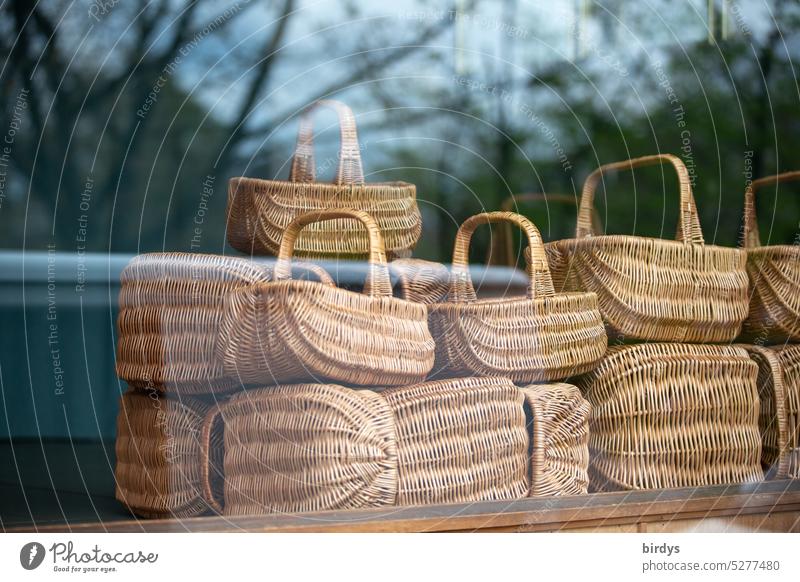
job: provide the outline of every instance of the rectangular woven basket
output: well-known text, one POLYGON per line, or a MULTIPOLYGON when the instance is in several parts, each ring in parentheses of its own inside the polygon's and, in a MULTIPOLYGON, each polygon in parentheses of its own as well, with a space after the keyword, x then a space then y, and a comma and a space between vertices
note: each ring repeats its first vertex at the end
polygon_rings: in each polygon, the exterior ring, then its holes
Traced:
POLYGON ((684 487, 759 481, 764 477, 760 466, 761 440, 759 429, 758 366, 750 359, 746 350, 737 347, 665 343, 613 346, 597 369, 578 380, 578 385, 592 407, 590 426, 590 491, 600 491, 684 487))
POLYGON ((524 397, 530 443, 530 496, 578 495, 588 493, 589 439, 589 419, 591 407, 575 385, 563 383, 532 385, 521 388, 524 397))
POLYGON ((760 406, 759 424, 762 436, 762 464, 770 478, 800 478, 800 345, 775 346, 770 348, 742 345, 759 365, 758 384, 760 406))
POLYGON ((599 305, 610 339, 703 343, 730 342, 738 335, 748 312, 748 284, 746 268, 746 254, 742 249, 728 248, 705 244, 686 166, 676 156, 661 154, 601 166, 588 177, 584 185, 579 211, 575 238, 551 242, 545 245, 556 289, 567 291, 589 291, 597 293, 599 305), (607 173, 664 163, 671 164, 678 174, 680 189, 680 211, 676 241, 625 235, 604 235, 594 231, 593 204, 596 188, 607 173))
POLYGON ((762 245, 757 221, 755 192, 761 188, 800 180, 800 171, 793 171, 755 180, 746 188, 744 210, 744 226, 742 244, 747 254, 747 270, 750 282, 750 302, 749 313, 742 330, 742 340, 760 344, 800 341, 800 248, 796 245, 762 245))
MULTIPOLYGON (((184 394, 224 393, 235 389, 241 382, 237 375, 224 368, 224 355, 228 346, 220 345, 220 329, 225 313, 225 298, 236 291, 273 280, 273 265, 235 257, 184 253, 150 253, 135 257, 122 272, 118 321, 117 374, 132 387, 184 394)), ((319 267, 306 263, 294 265, 298 271, 332 285, 331 277, 319 267)))
POLYGON ((522 392, 507 379, 481 379, 446 380, 381 391, 355 390, 330 384, 304 384, 238 393, 206 417, 205 427, 224 426, 224 492, 222 496, 205 487, 209 504, 225 515, 308 512, 324 510, 522 498, 528 494, 528 445, 522 392))
POLYGON ((188 397, 178 399, 156 393, 132 390, 122 395, 117 423, 115 480, 116 484, 115 497, 134 514, 144 518, 189 517, 204 514, 211 508, 206 502, 202 486, 207 483, 210 490, 218 492, 222 485, 221 430, 212 430, 204 437, 200 436, 205 417, 212 408, 212 404, 198 398, 188 397), (209 440, 206 450, 212 452, 204 459, 201 453, 203 437, 209 440))

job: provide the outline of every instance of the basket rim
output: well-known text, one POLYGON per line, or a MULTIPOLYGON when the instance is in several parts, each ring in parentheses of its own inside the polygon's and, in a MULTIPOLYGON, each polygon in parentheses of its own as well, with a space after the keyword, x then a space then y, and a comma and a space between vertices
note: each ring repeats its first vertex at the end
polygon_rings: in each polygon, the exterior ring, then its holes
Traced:
POLYGON ((243 182, 253 186, 260 186, 264 188, 275 186, 301 186, 309 188, 318 188, 333 189, 338 191, 345 190, 360 190, 372 188, 396 188, 400 190, 412 189, 416 190, 416 185, 412 183, 404 181, 368 182, 362 183, 340 184, 333 182, 304 182, 285 180, 257 178, 253 178, 244 176, 238 176, 229 178, 229 186, 231 186, 236 182, 243 182))
POLYGON ((490 298, 479 299, 472 301, 443 301, 428 305, 429 310, 440 310, 456 306, 460 308, 467 308, 471 307, 475 308, 487 306, 510 305, 533 303, 534 304, 542 304, 558 302, 569 302, 570 300, 581 299, 591 300, 593 296, 596 302, 599 298, 596 292, 591 291, 589 292, 569 292, 557 293, 551 296, 540 297, 532 299, 524 295, 512 297, 490 298))
POLYGON ((750 249, 710 244, 698 244, 675 240, 634 235, 618 234, 608 234, 585 237, 561 239, 545 243, 545 247, 552 245, 562 245, 566 244, 575 245, 587 245, 600 240, 614 242, 625 240, 626 241, 630 240, 640 244, 647 242, 653 242, 665 244, 670 246, 685 247, 693 248, 698 247, 704 250, 712 250, 716 252, 725 251, 731 251, 736 253, 745 252, 750 249))

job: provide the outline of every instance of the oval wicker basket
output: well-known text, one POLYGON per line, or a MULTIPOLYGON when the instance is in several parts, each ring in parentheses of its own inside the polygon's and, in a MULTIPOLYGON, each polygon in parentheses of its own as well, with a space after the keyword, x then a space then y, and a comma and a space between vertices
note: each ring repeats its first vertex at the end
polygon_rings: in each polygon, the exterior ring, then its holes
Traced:
POLYGON ((392 411, 396 429, 399 469, 398 505, 417 505, 515 499, 525 497, 528 491, 527 469, 528 437, 526 430, 522 394, 510 380, 503 378, 466 378, 428 382, 406 387, 389 389, 381 392, 392 411))
POLYGON ((205 499, 219 512, 228 515, 305 512, 382 506, 394 504, 398 487, 397 445, 393 418, 386 401, 377 394, 367 390, 357 391, 329 384, 306 384, 256 390, 238 393, 206 417, 204 430, 207 434, 220 420, 224 428, 224 495, 214 492, 208 480, 204 482, 205 499))
MULTIPOLYGON (((272 280, 272 265, 260 264, 243 258, 185 253, 150 253, 135 257, 121 273, 120 309, 118 320, 117 374, 133 387, 191 394, 230 391, 240 385, 240 378, 223 370, 224 358, 217 356, 226 349, 218 344, 225 297, 234 291, 272 280)), ((319 267, 305 263, 296 265, 330 286, 334 284, 330 276, 319 267)))
POLYGON ((751 356, 759 364, 758 384, 760 403, 759 424, 762 436, 762 464, 770 478, 780 479, 787 478, 800 478, 800 345, 777 346, 770 348, 742 345, 749 351, 751 356))
POLYGON ((431 369, 434 359, 434 343, 427 327, 425 306, 393 297, 380 230, 370 216, 362 211, 343 209, 309 213, 295 219, 286 229, 275 269, 275 281, 251 286, 230 293, 225 300, 225 316, 221 326, 220 357, 224 359, 225 371, 246 383, 269 384, 327 380, 353 385, 404 385, 422 380, 431 369), (369 271, 362 294, 311 281, 296 281, 289 278, 294 246, 300 232, 306 225, 345 217, 362 223, 369 235, 370 244, 369 271))
POLYGON ((209 489, 219 492, 222 486, 221 431, 211 429, 206 436, 209 440, 204 450, 211 452, 201 457, 201 430, 204 418, 212 406, 196 398, 185 398, 181 400, 160 396, 156 392, 130 391, 122 395, 117 425, 115 481, 116 485, 115 495, 133 514, 148 518, 175 517, 189 517, 204 514, 210 509, 204 498, 203 483, 208 484, 209 489))
POLYGON ((796 245, 780 245, 762 246, 757 221, 755 191, 762 187, 800 180, 800 171, 794 171, 755 180, 746 188, 744 211, 744 228, 742 244, 747 253, 747 269, 751 285, 749 314, 742 331, 742 338, 755 343, 778 343, 800 340, 800 248, 796 245))
POLYGON ((738 347, 663 343, 609 347, 609 353, 596 370, 578 379, 578 385, 592 407, 590 426, 590 491, 685 487, 757 481, 762 480, 758 390, 756 385, 758 366, 749 358, 746 350, 738 347))
POLYGON ((576 238, 548 243, 546 248, 556 289, 596 292, 610 338, 684 342, 724 342, 733 340, 738 334, 748 310, 746 255, 741 249, 726 248, 704 244, 688 172, 680 159, 671 155, 661 154, 605 165, 594 171, 585 181, 578 217, 576 238), (669 162, 677 170, 680 186, 680 209, 677 241, 622 235, 597 235, 592 228, 592 213, 595 188, 608 171, 629 169, 669 162))
MULTIPOLYGON (((422 223, 416 200, 416 186, 403 182, 365 183, 354 115, 345 104, 331 100, 321 100, 311 105, 301 116, 299 134, 288 181, 238 177, 229 181, 227 237, 231 246, 247 254, 274 255, 278 253, 284 230, 297 217, 311 211, 345 208, 355 208, 371 214, 378 223, 386 243, 387 252, 392 257, 408 256, 421 235, 422 223), (341 138, 337 172, 334 183, 316 182, 313 136, 312 114, 321 107, 330 107, 338 114, 341 138)), ((302 234, 297 242, 297 256, 324 258, 336 256, 366 257, 369 252, 369 240, 357 222, 346 217, 335 221, 316 224, 302 234)))
POLYGON ((473 216, 463 223, 456 236, 448 301, 428 306, 430 330, 436 342, 435 374, 451 376, 505 376, 516 382, 535 382, 543 380, 557 380, 582 373, 592 368, 605 352, 607 340, 594 293, 571 293, 555 294, 540 235, 534 224, 521 215, 505 212, 493 212, 473 216), (509 222, 524 230, 533 259, 527 267, 530 283, 526 297, 478 299, 471 281, 468 263, 468 251, 472 234, 480 224, 509 222))
POLYGON ((403 299, 414 302, 426 304, 438 303, 446 298, 449 288, 450 274, 448 270, 443 264, 419 259, 410 258, 395 260, 389 263, 389 271, 396 282, 394 286, 397 294, 403 299))
POLYGON ((575 385, 563 383, 531 385, 520 389, 524 396, 531 450, 530 477, 530 496, 578 495, 587 493, 589 481, 588 475, 589 457, 589 419, 591 407, 575 385))

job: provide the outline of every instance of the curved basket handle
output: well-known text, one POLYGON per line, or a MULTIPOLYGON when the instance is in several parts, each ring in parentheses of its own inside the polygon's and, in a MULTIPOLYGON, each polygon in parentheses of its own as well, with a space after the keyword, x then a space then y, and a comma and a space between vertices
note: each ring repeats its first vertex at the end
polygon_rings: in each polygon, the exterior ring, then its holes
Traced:
POLYGON ((745 192, 744 215, 744 230, 742 238, 741 245, 746 248, 752 248, 761 246, 760 237, 757 221, 757 217, 755 199, 755 192, 759 187, 791 182, 800 180, 800 171, 791 171, 758 179, 751 182, 748 186, 745 192))
POLYGON ((603 165, 592 172, 585 181, 578 215, 576 238, 593 236, 592 221, 591 215, 593 207, 594 194, 598 184, 606 172, 617 170, 631 170, 635 168, 667 163, 671 164, 677 172, 680 188, 680 211, 676 239, 688 243, 704 245, 704 241, 693 195, 688 171, 680 158, 670 154, 657 154, 603 165))
MULTIPOLYGON (((786 399, 786 390, 783 380, 783 372, 780 362, 777 357, 771 350, 758 346, 748 345, 744 348, 752 354, 756 354, 764 360, 769 367, 773 380, 773 386, 778 429, 778 463, 776 468, 775 479, 788 478, 790 449, 789 438, 789 428, 787 422, 786 399)), ((759 398, 761 400, 761 386, 758 386, 759 398)))
POLYGON ((364 178, 356 126, 355 117, 351 109, 343 103, 335 100, 319 100, 304 110, 300 118, 300 124, 297 141, 291 167, 289 180, 295 182, 312 182, 316 181, 313 133, 313 113, 322 107, 327 107, 335 111, 338 116, 340 131, 340 147, 338 155, 338 165, 335 180, 335 184, 364 184, 364 178))
POLYGON ((372 217, 364 211, 349 209, 333 209, 310 212, 297 217, 289 224, 284 232, 275 268, 275 281, 288 280, 291 275, 291 264, 296 240, 302 229, 309 224, 336 219, 354 219, 360 221, 366 228, 369 239, 369 270, 364 287, 364 293, 372 297, 392 297, 392 291, 388 270, 384 242, 378 225, 372 217))
POLYGON ((456 235, 452 263, 451 288, 451 296, 453 301, 468 301, 475 297, 474 289, 469 272, 469 248, 472 236, 478 226, 493 223, 511 223, 520 228, 526 236, 531 253, 531 259, 527 267, 530 280, 528 295, 531 299, 555 294, 552 280, 541 236, 537 228, 531 221, 520 214, 499 211, 479 214, 469 218, 460 226, 456 235))
POLYGON ((321 266, 307 261, 294 261, 292 265, 294 269, 297 269, 312 274, 318 278, 320 283, 329 286, 335 287, 335 282, 330 274, 321 266))
MULTIPOLYGON (((518 202, 543 202, 548 203, 553 202, 572 205, 577 208, 578 202, 575 196, 567 194, 522 193, 513 195, 505 199, 501 205, 501 210, 507 212, 516 212, 518 202)), ((510 223, 505 223, 496 237, 496 244, 490 250, 490 257, 502 257, 494 264, 501 264, 511 267, 516 267, 517 263, 513 247, 513 235, 510 223)), ((596 209, 592 207, 592 226, 593 232, 602 232, 602 221, 596 209)))
POLYGON ((223 513, 224 498, 219 498, 219 492, 215 492, 212 485, 211 462, 212 433, 215 425, 218 420, 222 420, 221 416, 224 407, 224 403, 220 403, 215 405, 209 410, 204 418, 201 426, 200 439, 200 485, 203 498, 210 507, 219 514, 223 513))

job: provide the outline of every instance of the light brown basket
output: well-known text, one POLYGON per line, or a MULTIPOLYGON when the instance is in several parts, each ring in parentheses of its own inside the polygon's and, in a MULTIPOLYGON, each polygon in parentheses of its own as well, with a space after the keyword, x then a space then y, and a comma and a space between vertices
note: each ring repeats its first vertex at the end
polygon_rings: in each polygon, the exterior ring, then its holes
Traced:
POLYGON ((758 383, 760 402, 759 424, 762 436, 762 464, 770 478, 800 478, 800 344, 767 348, 756 346, 741 346, 749 351, 751 356, 759 365, 758 383))
MULTIPOLYGON (((182 253, 151 253, 135 257, 121 274, 121 289, 119 299, 117 373, 133 387, 190 394, 215 392, 222 393, 235 389, 240 383, 239 377, 224 370, 224 358, 217 355, 227 347, 218 345, 224 298, 235 290, 270 281, 273 267, 237 257, 182 253)), ((334 285, 330 276, 319 267, 305 263, 297 266, 329 285, 334 285)))
POLYGON ((389 389, 381 392, 393 414, 396 427, 399 469, 398 505, 416 505, 514 499, 525 497, 528 491, 527 470, 528 437, 526 432, 522 393, 512 382, 503 378, 467 378, 422 383, 415 386, 389 389))
POLYGON ((530 385, 521 389, 525 399, 525 407, 531 446, 530 496, 578 495, 587 493, 589 480, 588 476, 589 454, 588 448, 590 404, 585 400, 576 386, 564 383, 530 385))
POLYGON ((397 445, 392 415, 385 400, 370 390, 357 391, 329 384, 306 384, 254 390, 237 394, 205 418, 205 432, 209 433, 220 419, 224 427, 224 497, 215 492, 206 480, 204 490, 209 503, 219 512, 228 515, 305 512, 382 506, 394 504, 398 488, 397 445))
POLYGON ((434 359, 434 344, 427 327, 425 306, 393 297, 380 232, 376 223, 363 211, 342 209, 309 213, 296 218, 286 229, 275 269, 275 281, 246 287, 229 294, 225 304, 226 315, 221 325, 220 357, 224 358, 226 372, 239 377, 245 383, 269 384, 327 380, 353 385, 403 385, 421 381, 431 369, 434 359), (369 234, 370 246, 369 269, 363 294, 337 288, 331 284, 290 280, 290 267, 296 239, 306 225, 345 217, 357 220, 369 234))
POLYGON ((596 292, 610 338, 686 342, 724 342, 733 340, 738 334, 748 311, 746 256, 742 250, 704 244, 688 173, 682 161, 674 155, 660 154, 601 166, 588 177, 584 185, 575 238, 547 243, 546 248, 556 289, 596 292), (592 211, 595 188, 608 171, 632 169, 662 163, 670 163, 678 173, 681 205, 677 241, 622 235, 598 235, 592 229, 592 211))
POLYGON ((747 252, 747 267, 751 288, 749 314, 742 331, 743 339, 758 343, 778 343, 800 340, 800 248, 796 245, 782 245, 762 246, 757 221, 755 191, 762 187, 800 180, 800 170, 771 176, 753 181, 747 188, 745 193, 743 245, 747 252))
POLYGON ((203 474, 209 487, 219 493, 222 485, 221 431, 213 430, 208 431, 207 456, 201 457, 201 428, 205 416, 211 407, 201 400, 194 398, 177 399, 160 396, 155 392, 130 391, 122 395, 117 422, 116 457, 116 498, 134 514, 148 518, 173 517, 188 517, 206 513, 209 509, 203 494, 203 474))
POLYGON ((521 215, 505 212, 493 212, 473 216, 463 223, 456 236, 448 301, 429 306, 429 325, 436 342, 436 361, 433 373, 451 376, 502 376, 522 383, 561 379, 590 370, 606 351, 607 339, 597 307, 597 296, 593 293, 573 293, 555 294, 540 235, 534 224, 521 215), (533 259, 527 266, 530 283, 526 297, 477 299, 469 273, 468 252, 472 234, 480 224, 509 222, 524 230, 533 259))
MULTIPOLYGON (((511 224, 505 223, 498 230, 497 234, 493 236, 487 257, 486 264, 514 267, 518 266, 518 252, 515 251, 513 233, 511 224)), ((504 200, 500 207, 500 211, 521 213, 519 209, 519 203, 527 203, 544 202, 548 209, 551 203, 569 205, 577 208, 578 200, 575 195, 554 193, 550 194, 540 193, 524 193, 511 196, 504 200)), ((592 225, 596 233, 602 230, 602 222, 597 211, 593 208, 592 217, 592 225)), ((524 250, 526 261, 530 261, 529 249, 527 246, 524 250)))
POLYGON ((389 263, 389 272, 396 281, 394 287, 401 298, 414 302, 426 304, 436 303, 444 300, 449 290, 450 274, 448 270, 443 264, 419 259, 410 258, 395 260, 389 263))
POLYGON ((757 481, 764 479, 760 464, 759 404, 757 384, 758 367, 745 350, 737 347, 665 343, 613 346, 597 369, 578 380, 578 385, 592 407, 590 426, 590 491, 685 487, 757 481))
MULTIPOLYGON (((403 182, 365 183, 354 115, 345 104, 331 100, 321 100, 311 105, 301 116, 299 134, 288 181, 255 179, 240 177, 231 179, 229 185, 227 237, 232 247, 249 254, 274 255, 279 251, 282 236, 289 224, 300 215, 313 211, 344 208, 355 208, 369 213, 378 222, 386 244, 386 249, 391 258, 408 256, 421 235, 422 223, 416 200, 416 186, 403 182), (315 168, 312 115, 319 107, 329 107, 338 113, 341 137, 337 174, 334 183, 315 182, 315 168)), ((335 221, 315 224, 297 240, 297 256, 325 258, 336 256, 366 257, 369 253, 369 239, 356 221, 344 218, 335 221)))

